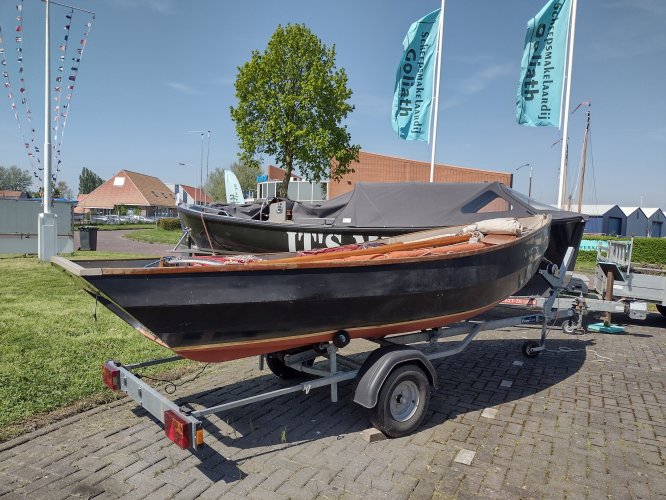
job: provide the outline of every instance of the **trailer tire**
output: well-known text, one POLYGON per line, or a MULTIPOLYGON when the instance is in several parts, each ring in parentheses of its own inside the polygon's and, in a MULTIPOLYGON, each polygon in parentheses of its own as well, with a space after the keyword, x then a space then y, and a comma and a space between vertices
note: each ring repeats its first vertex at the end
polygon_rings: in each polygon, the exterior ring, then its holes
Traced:
POLYGON ((423 369, 411 362, 397 367, 392 371, 384 382, 380 390, 376 406, 372 409, 370 417, 372 425, 392 439, 410 434, 420 426, 426 414, 430 400, 431 387, 428 378, 423 369))
POLYGON ((522 351, 523 355, 529 358, 536 358, 540 353, 540 351, 533 351, 534 348, 539 346, 539 343, 535 341, 525 341, 522 346, 522 351))
MULTIPOLYGON (((273 353, 266 354, 266 363, 271 372, 275 375, 283 379, 291 379, 307 375, 306 374, 286 365, 284 360, 284 356, 288 352, 277 352, 273 353)), ((306 365, 311 367, 314 363, 314 359, 310 359, 304 362, 306 365)))
POLYGON ((666 306, 657 304, 656 307, 659 312, 665 317, 666 317, 666 306))

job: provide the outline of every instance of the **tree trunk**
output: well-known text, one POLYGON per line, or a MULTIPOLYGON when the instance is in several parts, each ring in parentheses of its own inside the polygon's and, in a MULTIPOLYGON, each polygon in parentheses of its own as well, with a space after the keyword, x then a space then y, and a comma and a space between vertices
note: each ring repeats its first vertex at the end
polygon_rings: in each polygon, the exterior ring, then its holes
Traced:
POLYGON ((293 172, 293 161, 291 156, 287 156, 285 167, 286 172, 283 180, 280 184, 277 193, 278 197, 287 198, 288 196, 288 188, 292 172, 293 172))

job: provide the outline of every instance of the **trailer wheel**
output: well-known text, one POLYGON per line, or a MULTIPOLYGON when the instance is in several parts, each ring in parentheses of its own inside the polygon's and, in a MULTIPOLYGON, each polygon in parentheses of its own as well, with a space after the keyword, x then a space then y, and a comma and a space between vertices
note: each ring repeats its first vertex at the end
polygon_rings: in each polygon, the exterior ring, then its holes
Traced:
POLYGON ((431 390, 429 381, 423 370, 415 364, 410 363, 399 367, 393 370, 384 382, 380 390, 376 406, 371 411, 371 422, 378 429, 391 438, 401 437, 411 433, 419 427, 425 416, 430 400, 430 394, 431 390))
POLYGON ((538 347, 540 343, 533 341, 525 341, 522 346, 522 351, 523 355, 529 358, 534 358, 539 355, 540 351, 535 351, 534 348, 538 347))
POLYGON ((577 328, 577 323, 570 319, 566 319, 562 324, 562 328, 563 332, 569 334, 573 334, 576 332, 577 328))
POLYGON ((656 307, 659 312, 665 317, 666 317, 666 306, 657 304, 656 307))
MULTIPOLYGON (((278 352, 274 353, 270 353, 266 355, 266 363, 271 372, 282 379, 291 379, 302 376, 306 374, 286 365, 284 359, 285 352, 278 352)), ((309 367, 313 366, 315 359, 310 359, 304 362, 309 367)))

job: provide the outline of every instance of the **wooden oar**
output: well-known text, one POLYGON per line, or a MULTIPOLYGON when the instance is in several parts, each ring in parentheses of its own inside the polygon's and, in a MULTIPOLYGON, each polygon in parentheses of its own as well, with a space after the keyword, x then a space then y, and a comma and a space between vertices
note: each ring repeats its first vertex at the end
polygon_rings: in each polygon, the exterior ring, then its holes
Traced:
POLYGON ((352 256, 366 255, 389 252, 395 250, 409 250, 432 246, 442 246, 465 242, 471 237, 471 233, 466 233, 461 235, 449 235, 436 238, 405 243, 406 242, 400 242, 368 248, 331 253, 324 253, 307 256, 294 257, 256 262, 252 265, 299 262, 299 263, 320 261, 335 260, 352 256))

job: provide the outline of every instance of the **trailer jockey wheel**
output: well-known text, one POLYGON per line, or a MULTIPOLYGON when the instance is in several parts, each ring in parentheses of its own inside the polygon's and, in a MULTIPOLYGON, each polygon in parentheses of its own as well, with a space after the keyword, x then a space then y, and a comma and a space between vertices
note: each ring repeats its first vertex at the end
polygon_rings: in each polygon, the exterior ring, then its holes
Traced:
POLYGON ((409 434, 418 428, 425 417, 430 400, 430 394, 431 390, 429 381, 425 373, 419 366, 410 363, 399 367, 393 370, 384 382, 379 393, 377 404, 371 411, 370 419, 373 425, 389 437, 394 438, 401 437, 409 434))
POLYGON ((539 343, 534 341, 527 341, 523 343, 522 350, 523 355, 529 358, 534 358, 538 356, 541 351, 535 351, 534 348, 539 347, 539 343))
POLYGON ((569 334, 573 334, 576 332, 577 328, 577 323, 575 322, 571 319, 566 319, 562 324, 562 328, 563 332, 569 334))
MULTIPOLYGON (((286 365, 284 358, 284 354, 293 354, 294 350, 290 352, 282 352, 270 353, 266 355, 266 363, 271 372, 277 376, 284 379, 290 379, 306 375, 306 374, 286 365)), ((311 367, 314 363, 315 359, 308 359, 303 363, 307 366, 311 367)))

